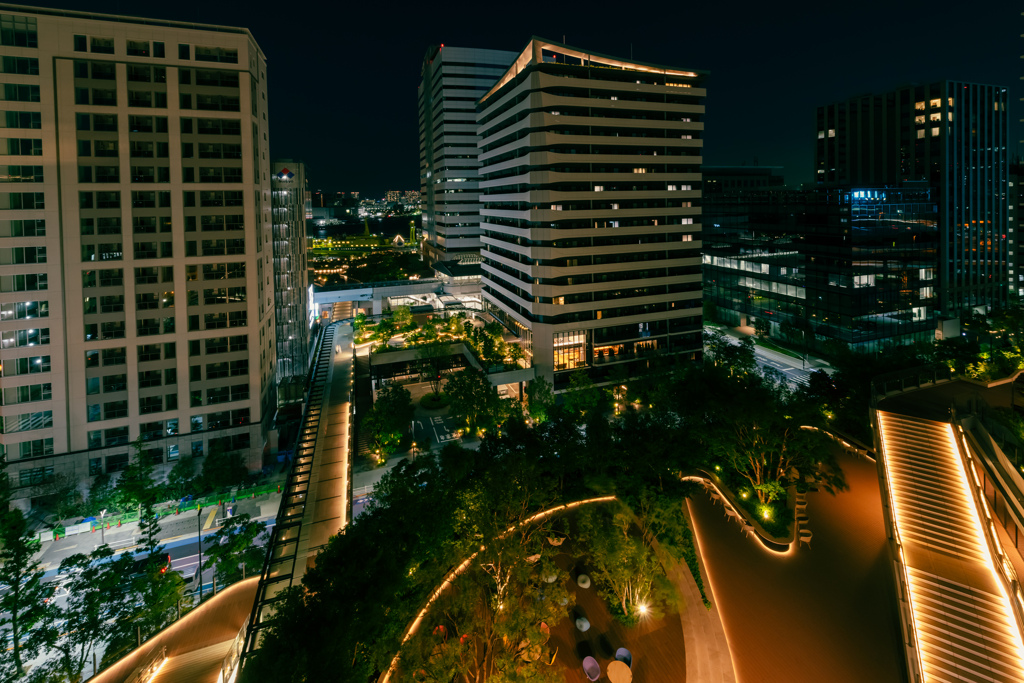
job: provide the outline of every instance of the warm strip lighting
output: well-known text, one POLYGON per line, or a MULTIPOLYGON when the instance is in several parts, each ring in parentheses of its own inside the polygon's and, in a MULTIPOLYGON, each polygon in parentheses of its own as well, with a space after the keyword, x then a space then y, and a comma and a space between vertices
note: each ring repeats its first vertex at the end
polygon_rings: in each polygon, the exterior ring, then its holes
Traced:
MULTIPOLYGON (((416 633, 432 605, 440 596, 454 581, 460 575, 470 566, 472 562, 485 547, 481 546, 480 551, 475 552, 447 575, 441 583, 431 594, 424 606, 409 625, 401 641, 401 646, 410 640, 416 633)), ((562 504, 537 513, 519 523, 509 528, 501 538, 517 528, 566 510, 589 504, 616 500, 616 496, 609 495, 562 504)), ((388 669, 380 680, 380 683, 388 683, 398 664, 400 654, 396 653, 391 662, 388 669)))
POLYGON ((918 617, 913 598, 913 589, 905 559, 899 525, 900 513, 900 508, 896 500, 892 485, 892 474, 889 468, 889 459, 886 453, 886 446, 888 434, 882 413, 880 411, 876 413, 879 426, 882 433, 881 444, 882 453, 880 455, 883 462, 886 479, 886 488, 888 493, 890 508, 892 512, 894 536, 899 550, 899 564, 903 574, 904 583, 907 587, 907 599, 910 609, 911 628, 914 634, 914 651, 917 656, 917 669, 923 671, 923 662, 921 658, 919 646, 920 636, 917 624, 918 617))
MULTIPOLYGON (((797 542, 795 536, 793 541, 789 543, 785 551, 779 551, 769 547, 760 541, 755 544, 760 547, 766 552, 775 557, 788 557, 795 554, 797 542)), ((699 483, 710 483, 722 497, 723 501, 728 500, 723 491, 710 478, 706 478, 695 476, 684 476, 679 478, 683 481, 689 481, 699 483)), ((738 511, 738 506, 732 506, 732 507, 738 511)))
MULTIPOLYGON (((969 529, 973 529, 976 542, 988 552, 980 552, 984 563, 999 588, 999 593, 1009 624, 1018 665, 1024 667, 1024 644, 1004 582, 1004 578, 996 568, 992 554, 993 547, 1001 551, 997 538, 990 543, 984 530, 963 461, 959 454, 958 444, 951 425, 947 423, 943 425, 948 447, 952 456, 950 464, 957 474, 954 478, 962 494, 969 503, 962 512, 969 518, 969 529)), ((879 411, 877 415, 882 435, 883 456, 893 518, 896 528, 896 538, 899 543, 899 527, 905 518, 899 498, 892 486, 892 474, 889 468, 889 459, 885 456, 886 444, 892 436, 890 429, 886 427, 886 417, 879 411)), ((927 591, 916 586, 903 561, 901 544, 901 562, 908 589, 908 599, 911 609, 915 641, 915 649, 920 667, 926 678, 930 678, 920 651, 920 615, 913 601, 913 596, 919 591, 923 594, 927 591)))

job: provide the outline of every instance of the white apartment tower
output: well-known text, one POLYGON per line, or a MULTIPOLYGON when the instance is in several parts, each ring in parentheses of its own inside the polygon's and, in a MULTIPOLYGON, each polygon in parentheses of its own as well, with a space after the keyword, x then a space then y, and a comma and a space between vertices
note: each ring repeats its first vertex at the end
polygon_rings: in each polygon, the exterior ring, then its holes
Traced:
POLYGON ((614 58, 535 38, 477 105, 483 270, 482 292, 487 310, 523 339, 537 371, 563 390, 572 371, 585 370, 597 384, 634 377, 649 354, 668 353, 698 360, 701 353, 701 157, 706 73, 614 58))
POLYGON ((430 263, 445 260, 480 262, 480 205, 477 186, 477 134, 475 104, 505 71, 516 56, 515 52, 442 46, 428 48, 423 64, 418 96, 420 147, 419 151, 422 218, 422 229, 425 234, 424 255, 430 263))
POLYGON ((228 450, 243 454, 250 469, 261 467, 267 428, 276 406, 275 313, 273 286, 265 56, 246 29, 0 5, 0 184, 0 417, 0 450, 5 451, 18 504, 27 508, 32 489, 62 471, 79 478, 117 471, 127 464, 131 440, 146 439, 146 456, 168 468, 178 457, 228 450))

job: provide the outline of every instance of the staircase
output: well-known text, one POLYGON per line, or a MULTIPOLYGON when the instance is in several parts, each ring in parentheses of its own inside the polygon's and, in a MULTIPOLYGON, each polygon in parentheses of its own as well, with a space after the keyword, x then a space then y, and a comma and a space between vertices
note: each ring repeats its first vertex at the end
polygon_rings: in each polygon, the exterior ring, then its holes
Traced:
POLYGON ((920 666, 926 681, 993 681, 1024 682, 1024 657, 1020 629, 995 569, 987 541, 980 525, 985 513, 978 510, 968 483, 965 467, 955 441, 951 425, 887 412, 877 413, 882 439, 884 464, 892 508, 891 513, 898 531, 920 666))

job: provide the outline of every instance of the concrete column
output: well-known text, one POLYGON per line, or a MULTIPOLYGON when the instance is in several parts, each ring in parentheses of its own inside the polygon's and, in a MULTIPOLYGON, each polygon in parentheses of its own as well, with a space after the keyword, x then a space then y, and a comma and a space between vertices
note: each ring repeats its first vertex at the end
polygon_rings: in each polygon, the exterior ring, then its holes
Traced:
POLYGON ((382 298, 374 298, 372 301, 372 313, 374 316, 378 316, 382 314, 382 298))

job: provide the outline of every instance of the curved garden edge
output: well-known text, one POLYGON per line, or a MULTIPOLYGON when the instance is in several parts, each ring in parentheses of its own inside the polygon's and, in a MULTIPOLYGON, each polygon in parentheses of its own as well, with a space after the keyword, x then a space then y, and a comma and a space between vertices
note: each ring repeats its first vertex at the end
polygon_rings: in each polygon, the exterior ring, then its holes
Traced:
POLYGON ((735 683, 736 677, 731 651, 716 603, 712 600, 713 592, 707 569, 703 560, 697 532, 689 507, 689 500, 685 498, 681 504, 687 523, 691 530, 697 565, 704 587, 703 593, 686 562, 673 560, 661 547, 657 539, 652 540, 652 547, 666 571, 667 576, 675 587, 683 601, 683 608, 679 610, 685 653, 686 680, 701 683, 735 683), (709 596, 706 610, 694 609, 698 605, 705 605, 705 595, 709 596))
MULTIPOLYGON (((440 596, 470 565, 479 553, 479 551, 472 554, 447 574, 439 585, 430 595, 425 604, 406 628, 399 645, 403 645, 415 635, 433 604, 440 596)), ((515 526, 508 529, 507 534, 520 526, 533 523, 539 520, 555 514, 589 504, 618 500, 616 495, 607 495, 560 504, 532 515, 515 526)), ((401 652, 395 654, 388 668, 379 680, 379 683, 388 683, 398 664, 401 652)))
POLYGON ((710 483, 741 517, 752 526, 759 541, 766 549, 781 555, 787 554, 794 550, 796 540, 795 535, 796 524, 791 524, 788 537, 784 538, 776 537, 766 531, 756 519, 749 515, 745 509, 737 502, 731 490, 727 488, 715 474, 704 471, 697 475, 681 475, 682 480, 710 483))

